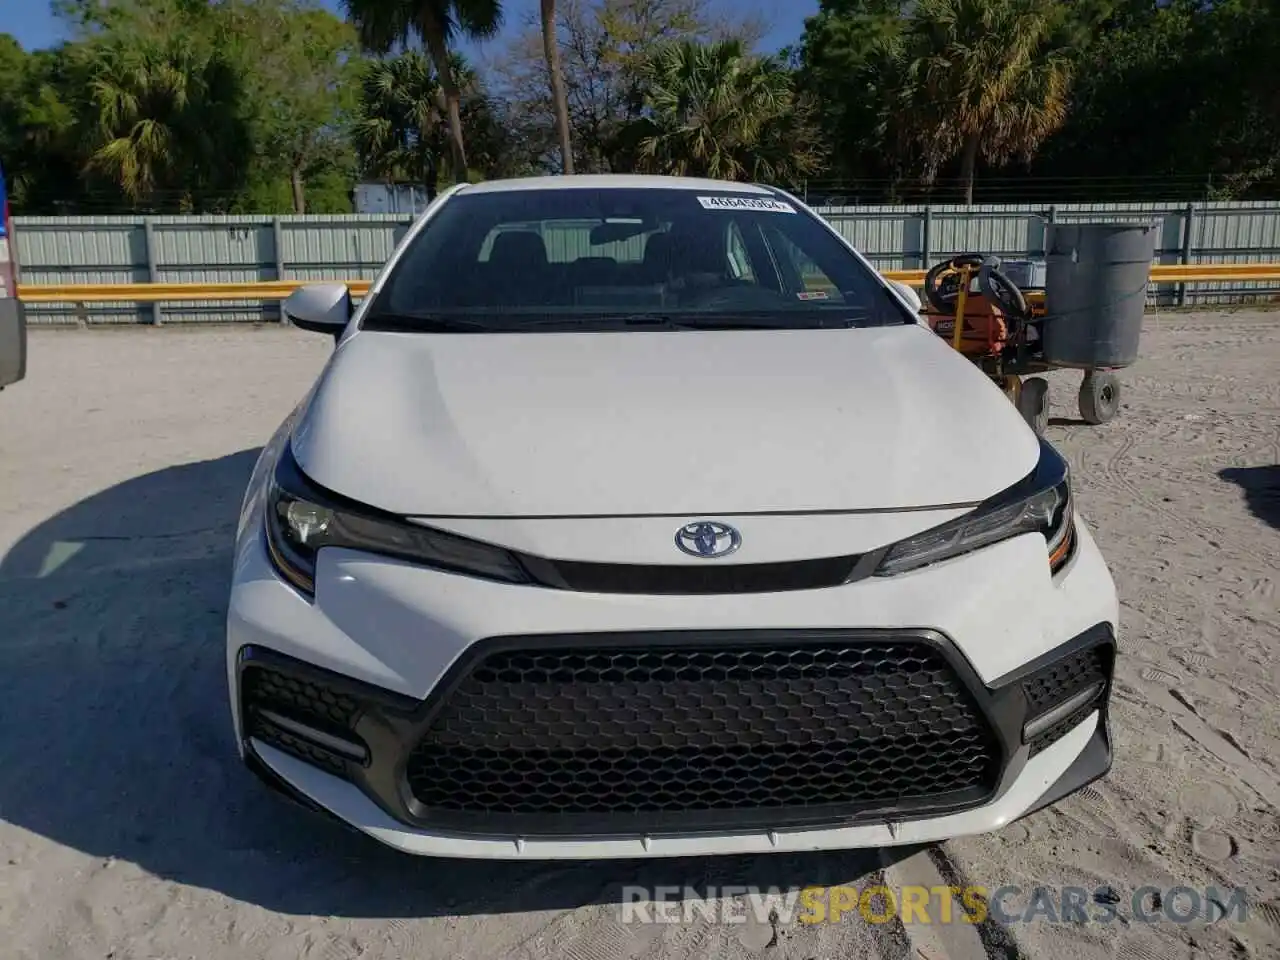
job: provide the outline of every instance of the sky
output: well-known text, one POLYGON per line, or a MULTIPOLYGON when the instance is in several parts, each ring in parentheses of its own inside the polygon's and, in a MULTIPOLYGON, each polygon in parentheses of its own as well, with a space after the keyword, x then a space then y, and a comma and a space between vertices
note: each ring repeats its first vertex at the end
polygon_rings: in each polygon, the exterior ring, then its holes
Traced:
MULTIPOLYGON (((13 34, 27 50, 50 46, 66 38, 62 23, 53 14, 47 0, 0 0, 0 31, 13 34)), ((762 45, 769 49, 776 49, 796 41, 801 34, 804 18, 817 12, 818 0, 712 0, 723 9, 736 8, 759 16, 772 27, 762 45)), ((526 21, 526 16, 537 14, 538 0, 506 0, 506 31, 507 35, 526 21)), ((321 0, 324 6, 338 11, 341 0, 321 0)))

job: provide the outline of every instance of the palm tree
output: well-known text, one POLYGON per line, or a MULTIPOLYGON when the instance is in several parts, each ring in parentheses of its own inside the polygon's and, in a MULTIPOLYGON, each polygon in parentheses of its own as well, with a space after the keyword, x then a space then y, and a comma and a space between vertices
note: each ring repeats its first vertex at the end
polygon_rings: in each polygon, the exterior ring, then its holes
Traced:
MULTIPOLYGON (((351 128, 352 141, 363 173, 373 177, 422 183, 430 200, 436 196, 442 172, 455 182, 463 181, 468 173, 453 166, 443 89, 427 58, 414 49, 392 58, 370 61, 364 65, 351 128)), ((451 69, 460 86, 463 116, 479 145, 479 159, 484 162, 486 136, 492 123, 485 113, 488 104, 476 73, 460 54, 450 55, 451 69)))
POLYGON ((154 201, 161 190, 179 192, 178 205, 184 210, 225 199, 245 165, 248 149, 247 127, 240 108, 242 90, 234 66, 217 52, 199 52, 179 36, 159 41, 145 40, 111 42, 91 48, 86 96, 93 117, 93 141, 87 170, 108 175, 132 202, 154 201))
POLYGON ((972 202, 977 159, 999 164, 1017 156, 1028 162, 1043 141, 1063 125, 1067 115, 1072 66, 1066 35, 1062 33, 1064 5, 1054 0, 920 0, 912 12, 895 59, 900 81, 888 111, 902 119, 906 137, 919 149, 926 179, 933 180, 941 166, 959 154, 967 204, 972 202))
POLYGON ((389 179, 410 178, 425 185, 428 200, 435 198, 439 176, 439 154, 449 138, 441 136, 445 111, 442 88, 426 59, 416 51, 409 51, 395 58, 369 62, 362 78, 352 133, 361 168, 368 175, 389 179))
POLYGON ((726 40, 703 44, 686 40, 660 46, 644 68, 646 116, 632 130, 641 168, 669 174, 793 183, 816 169, 820 158, 807 105, 796 96, 791 76, 774 58, 750 56, 740 40, 726 40))
POLYGON ((556 24, 556 0, 541 0, 541 23, 544 52, 550 80, 550 85, 562 155, 563 174, 570 175, 574 174, 574 165, 568 113, 567 97, 560 60, 556 24))
POLYGON ((97 126, 101 144, 92 154, 89 165, 113 178, 134 203, 152 194, 173 163, 177 148, 179 115, 188 107, 194 75, 187 64, 168 63, 149 55, 150 51, 115 46, 106 49, 93 74, 88 89, 90 101, 97 111, 97 126))
POLYGON ((386 53, 416 36, 427 50, 443 90, 450 136, 450 144, 454 169, 466 172, 467 164, 461 114, 462 93, 450 59, 451 45, 459 35, 476 40, 488 39, 496 34, 502 23, 502 0, 344 0, 349 17, 355 22, 364 45, 375 52, 386 53))

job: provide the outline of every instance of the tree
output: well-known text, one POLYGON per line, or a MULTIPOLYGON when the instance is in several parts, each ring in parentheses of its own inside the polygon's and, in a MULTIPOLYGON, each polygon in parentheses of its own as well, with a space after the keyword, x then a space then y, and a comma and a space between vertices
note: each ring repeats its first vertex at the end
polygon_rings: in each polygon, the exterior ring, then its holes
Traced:
POLYGON ((28 55, 10 35, 0 33, 0 156, 3 160, 11 201, 16 209, 29 208, 45 190, 60 178, 65 199, 74 200, 79 162, 67 148, 75 139, 75 117, 52 82, 62 56, 52 51, 28 55))
POLYGON ((900 134, 918 150, 925 180, 932 180, 943 165, 958 155, 966 203, 972 203, 976 167, 979 157, 998 165, 1017 157, 1030 161, 1037 147, 1062 126, 1067 116, 1073 64, 1066 43, 1066 8, 1054 0, 920 0, 911 12, 895 56, 896 82, 885 105, 889 112, 906 120, 900 134))
POLYGON ((646 115, 633 126, 641 167, 652 172, 792 184, 815 171, 821 160, 805 106, 795 98, 791 76, 774 58, 750 56, 740 40, 724 40, 706 44, 683 41, 656 50, 644 72, 646 115))
MULTIPOLYGON (((736 35, 749 46, 762 35, 762 25, 753 18, 718 13, 711 0, 559 0, 557 7, 558 44, 576 169, 596 173, 632 170, 635 160, 621 134, 643 112, 644 88, 643 70, 651 53, 662 44, 677 40, 707 41, 736 35)), ((526 165, 553 169, 556 146, 548 134, 558 128, 540 24, 531 21, 509 44, 494 69, 498 96, 516 149, 526 165)))
MULTIPOLYGON (((239 137, 239 151, 223 165, 223 174, 235 173, 217 195, 195 183, 197 167, 179 173, 151 199, 158 204, 176 194, 193 202, 231 211, 282 212, 312 208, 332 212, 350 209, 349 190, 355 162, 345 121, 355 84, 349 75, 360 53, 354 29, 318 5, 318 0, 115 0, 61 0, 57 5, 78 39, 67 46, 80 77, 64 86, 76 103, 82 139, 90 150, 97 150, 98 105, 82 94, 105 61, 120 58, 117 52, 170 50, 180 37, 188 61, 220 63, 237 88, 237 127, 228 143, 239 137)), ((86 164, 83 178, 106 205, 119 205, 119 178, 99 160, 86 164)))
POLYGON ((451 56, 453 75, 458 79, 462 100, 461 115, 469 132, 471 167, 466 170, 453 169, 449 145, 449 135, 442 87, 429 61, 419 52, 411 49, 395 57, 365 64, 351 130, 361 174, 372 178, 419 183, 425 187, 429 199, 436 197, 443 172, 454 182, 462 182, 474 174, 486 175, 506 173, 505 131, 491 109, 480 78, 460 54, 451 56))
POLYGON ((462 93, 457 79, 453 74, 450 57, 451 46, 459 34, 478 41, 496 35, 502 20, 502 0, 344 0, 349 15, 356 23, 364 45, 377 53, 384 54, 415 37, 420 40, 428 52, 444 92, 454 170, 468 170, 462 122, 462 93))
POLYGON ((560 61, 556 22, 556 0, 541 0, 541 26, 543 47, 549 76, 551 94, 556 116, 556 123, 560 144, 563 172, 571 176, 574 172, 572 144, 563 74, 560 61))
POLYGON ((1036 171, 1064 177, 1108 177, 1134 199, 1232 198, 1280 184, 1280 61, 1273 52, 1280 48, 1280 8, 1266 0, 1246 0, 1209 4, 1178 0, 1167 4, 1129 3, 1114 11, 1079 64, 1068 122, 1045 146, 1036 171))
POLYGON ((797 85, 816 106, 817 120, 831 148, 833 166, 828 175, 851 179, 895 179, 903 175, 906 158, 889 142, 896 118, 887 114, 885 108, 894 76, 893 63, 905 23, 902 0, 822 0, 818 14, 807 19, 798 52, 797 85))
POLYGON ((243 184, 250 141, 244 116, 240 78, 234 64, 217 52, 200 50, 184 38, 176 36, 163 41, 111 38, 87 50, 87 99, 93 114, 94 147, 85 170, 109 177, 133 203, 156 207, 175 206, 185 212, 226 204, 232 190, 243 184))
POLYGON ((438 184, 451 180, 551 172, 703 171, 803 186, 814 191, 896 201, 918 192, 939 199, 941 178, 963 177, 970 200, 978 176, 999 175, 1001 199, 1046 203, 1106 199, 1227 199, 1275 196, 1280 179, 1280 8, 1274 0, 822 0, 798 43, 773 58, 753 55, 762 28, 724 0, 570 0, 524 5, 525 21, 498 61, 481 73, 448 48, 461 37, 491 34, 505 5, 498 0, 349 0, 350 24, 326 12, 333 0, 52 0, 73 39, 54 49, 29 52, 0 34, 0 148, 15 210, 28 214, 144 210, 262 212, 348 210, 357 173, 438 184), (364 47, 415 52, 418 62, 371 67, 364 47), (741 39, 737 53, 717 41, 741 39))
POLYGON ((367 176, 396 181, 408 178, 425 186, 428 199, 434 199, 438 188, 440 148, 448 142, 441 135, 444 113, 443 91, 425 57, 416 51, 408 51, 395 58, 367 64, 362 80, 356 116, 352 131, 362 172, 367 176))
POLYGON ((298 0, 253 0, 251 3, 226 4, 224 32, 239 54, 254 123, 254 138, 260 176, 276 173, 289 181, 293 213, 306 213, 306 182, 330 169, 347 167, 349 137, 346 127, 358 82, 358 40, 352 27, 327 11, 298 0))

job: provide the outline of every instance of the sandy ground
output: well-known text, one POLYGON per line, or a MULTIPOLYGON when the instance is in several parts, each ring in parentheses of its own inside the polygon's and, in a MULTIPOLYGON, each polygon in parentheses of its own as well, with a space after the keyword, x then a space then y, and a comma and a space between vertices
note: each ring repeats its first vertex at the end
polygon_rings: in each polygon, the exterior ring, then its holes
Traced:
POLYGON ((222 622, 234 512, 257 449, 315 376, 329 351, 325 339, 280 329, 43 331, 33 334, 28 380, 0 394, 0 959, 173 960, 462 958, 893 957, 1175 958, 1280 957, 1280 377, 1280 315, 1239 312, 1149 318, 1142 362, 1127 373, 1124 415, 1097 429, 1075 422, 1075 376, 1052 376, 1056 419, 1049 433, 1075 466, 1079 500, 1113 569, 1123 601, 1123 641, 1115 713, 1116 767, 1098 786, 997 834, 885 859, 873 853, 604 865, 485 864, 414 860, 295 810, 262 789, 233 759, 222 671, 222 622), (1004 907, 1018 913, 1034 886, 1111 887, 1120 919, 1107 923, 1028 923, 919 929, 887 925, 783 926, 776 940, 768 923, 622 926, 617 905, 622 884, 865 884, 882 876, 890 882, 961 882, 1022 888, 1004 907), (1246 890, 1248 916, 1141 923, 1131 913, 1132 894, 1147 886, 1246 890))

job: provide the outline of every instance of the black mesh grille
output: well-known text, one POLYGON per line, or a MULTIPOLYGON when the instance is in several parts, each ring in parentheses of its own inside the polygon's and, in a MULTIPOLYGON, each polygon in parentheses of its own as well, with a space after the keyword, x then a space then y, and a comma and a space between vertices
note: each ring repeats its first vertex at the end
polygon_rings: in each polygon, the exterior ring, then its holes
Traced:
POLYGON ((1034 755, 1056 742, 1094 711, 1105 698, 1106 685, 1111 672, 1112 648, 1108 645, 1098 645, 1075 653, 1058 661, 1024 681, 1023 686, 1027 702, 1027 719, 1032 720, 1061 703, 1092 686, 1100 684, 1099 693, 1069 715, 1037 735, 1030 743, 1030 755, 1034 755))
POLYGON ((333 690, 317 681, 295 677, 262 666, 253 666, 245 671, 243 678, 243 695, 246 706, 275 711, 304 722, 312 723, 325 729, 350 730, 359 708, 357 702, 351 697, 333 690))
POLYGON ((292 755, 337 775, 343 775, 346 771, 346 763, 342 757, 325 749, 282 728, 270 720, 255 712, 249 714, 246 721, 248 735, 270 744, 292 755))
POLYGON ((857 642, 777 643, 769 646, 573 649, 497 652, 482 660, 453 688, 410 757, 406 770, 411 790, 429 818, 441 811, 480 816, 493 828, 495 816, 596 815, 616 818, 620 829, 629 815, 800 808, 835 805, 847 813, 887 806, 906 808, 989 796, 999 775, 1000 751, 985 717, 945 656, 924 641, 857 642))
POLYGON ((1109 673, 1109 647, 1096 646, 1078 652, 1054 663, 1044 670, 1027 679, 1024 683, 1028 718, 1034 718, 1089 686, 1106 680, 1109 673))
POLYGON ((246 668, 242 676, 243 720, 246 736, 257 738, 299 758, 336 774, 346 772, 346 762, 341 755, 283 728, 263 713, 275 714, 349 741, 354 740, 351 730, 361 708, 355 699, 332 689, 317 680, 299 678, 262 666, 254 665, 246 668))

